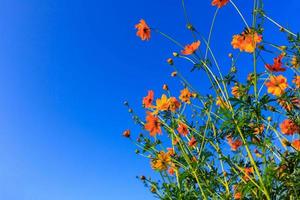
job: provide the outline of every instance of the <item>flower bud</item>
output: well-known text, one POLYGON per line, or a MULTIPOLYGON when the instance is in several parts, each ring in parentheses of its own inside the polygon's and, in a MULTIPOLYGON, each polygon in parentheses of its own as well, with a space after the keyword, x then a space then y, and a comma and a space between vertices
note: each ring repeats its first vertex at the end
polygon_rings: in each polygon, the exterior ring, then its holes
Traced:
POLYGON ((146 180, 146 177, 142 175, 143 176, 140 176, 141 181, 142 180, 146 180))
POLYGON ((176 57, 180 56, 179 55, 177 52, 173 52, 173 56, 176 57))
POLYGON ((169 65, 173 65, 174 63, 173 59, 172 58, 168 58, 167 61, 169 65))
POLYGON ((123 103, 126 107, 127 106, 129 105, 128 101, 124 101, 123 103))
POLYGON ((177 72, 175 71, 171 73, 172 78, 173 77, 176 77, 177 76, 177 72))
POLYGON ((166 84, 163 85, 163 90, 167 90, 166 91, 168 90, 168 85, 166 84))
POLYGON ((130 108, 129 110, 128 108, 128 112, 131 113, 134 111, 130 108))
POLYGON ((232 73, 236 73, 237 72, 237 68, 234 66, 232 66, 230 70, 232 73))
POLYGON ((231 53, 229 53, 228 56, 229 58, 233 58, 233 54, 231 53))
POLYGON ((286 30, 282 27, 281 26, 279 30, 282 32, 284 32, 286 30))
POLYGON ((129 138, 130 136, 130 130, 128 129, 124 131, 123 134, 124 137, 129 138))
POLYGON ((272 117, 268 116, 270 117, 267 117, 267 119, 269 122, 272 121, 272 117))

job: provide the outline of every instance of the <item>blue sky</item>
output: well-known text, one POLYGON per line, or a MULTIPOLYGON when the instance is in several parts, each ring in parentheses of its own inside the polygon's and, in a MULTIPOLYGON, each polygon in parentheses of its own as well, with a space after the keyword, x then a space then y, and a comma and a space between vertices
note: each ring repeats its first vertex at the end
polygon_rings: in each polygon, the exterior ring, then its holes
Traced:
MULTIPOLYGON (((149 88, 161 92, 161 84, 168 83, 173 90, 179 90, 179 83, 170 78, 171 69, 164 61, 178 48, 155 34, 150 42, 141 42, 135 35, 134 25, 140 18, 144 18, 152 25, 171 34, 183 43, 192 42, 192 37, 185 27, 180 1, 169 0, 137 1, 113 0, 109 1, 95 0, 86 1, 82 0, 2 0, 0 6, 0 199, 7 200, 124 200, 154 199, 134 176, 142 174, 151 175, 148 161, 134 154, 134 146, 120 136, 125 128, 129 128, 137 134, 139 130, 133 123, 122 103, 126 99, 142 114, 140 107, 142 97, 149 88)), ((216 54, 224 63, 221 69, 228 70, 227 54, 230 48, 231 35, 241 31, 245 27, 230 4, 220 11, 211 48, 217 49, 216 54)), ((265 1, 267 12, 295 31, 299 30, 300 25, 298 13, 300 4, 297 0, 290 0, 289 3, 265 1)), ((215 9, 210 6, 210 1, 187 0, 186 4, 192 21, 198 29, 206 35, 215 9)), ((202 92, 208 92, 201 73, 194 73, 190 78, 202 92)), ((251 1, 235 0, 250 21, 251 1)), ((270 40, 282 40, 283 36, 275 37, 272 31, 277 29, 269 24, 266 34, 270 40)), ((182 66, 183 73, 188 73, 190 65, 182 66)))

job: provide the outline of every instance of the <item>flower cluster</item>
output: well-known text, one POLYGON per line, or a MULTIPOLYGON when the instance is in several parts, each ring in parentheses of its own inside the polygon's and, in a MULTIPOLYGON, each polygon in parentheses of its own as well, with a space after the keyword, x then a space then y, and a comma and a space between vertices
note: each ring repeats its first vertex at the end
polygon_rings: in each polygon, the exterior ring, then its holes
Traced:
MULTIPOLYGON (((233 52, 229 54, 229 58, 232 63, 229 73, 225 74, 219 67, 219 61, 210 45, 210 37, 205 39, 188 20, 187 27, 193 34, 193 42, 184 46, 168 35, 160 31, 156 32, 177 45, 180 51, 173 53, 174 58, 168 58, 167 62, 172 69, 171 76, 179 79, 181 84, 179 90, 171 91, 166 83, 162 86, 163 92, 159 98, 154 97, 157 92, 150 90, 141 102, 143 108, 142 117, 125 103, 133 117, 134 121, 141 126, 141 131, 136 140, 132 139, 133 135, 128 128, 123 132, 123 136, 130 139, 138 147, 136 153, 149 159, 150 167, 160 175, 161 179, 158 181, 142 176, 140 178, 155 196, 162 199, 297 199, 300 195, 300 140, 299 136, 300 132, 300 36, 280 26, 280 31, 286 33, 288 45, 284 46, 275 42, 265 42, 263 38, 264 32, 262 21, 268 20, 279 26, 276 22, 265 14, 261 3, 256 0, 252 12, 253 24, 250 28, 238 7, 230 0, 212 0, 210 5, 218 7, 216 12, 226 5, 232 4, 242 18, 246 26, 245 30, 241 34, 233 35, 231 43, 233 52), (198 70, 207 76, 211 86, 211 94, 203 95, 203 91, 196 90, 178 69, 176 59, 182 59, 191 63, 193 67, 191 71, 198 70), (239 78, 238 70, 240 65, 244 64, 239 56, 242 52, 251 57, 253 68, 248 69, 249 73, 246 81, 239 78), (205 54, 201 51, 204 45, 205 54), (274 62, 265 62, 269 60, 274 62)), ((143 41, 151 39, 151 29, 145 20, 141 20, 136 26, 137 31, 136 35, 143 41)))

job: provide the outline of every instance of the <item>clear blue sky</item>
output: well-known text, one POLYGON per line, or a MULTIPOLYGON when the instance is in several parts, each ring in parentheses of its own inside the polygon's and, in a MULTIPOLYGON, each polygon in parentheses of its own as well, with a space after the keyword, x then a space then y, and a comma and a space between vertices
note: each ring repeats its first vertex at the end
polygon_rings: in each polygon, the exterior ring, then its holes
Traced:
MULTIPOLYGON (((0 200, 128 200, 153 199, 140 182, 134 176, 141 174, 151 175, 148 161, 134 155, 134 146, 120 136, 125 127, 138 132, 122 103, 126 99, 142 113, 139 107, 142 99, 148 89, 160 90, 163 83, 168 83, 174 91, 178 89, 178 83, 169 77, 171 70, 164 60, 178 48, 156 35, 148 42, 141 42, 135 35, 134 24, 142 17, 154 26, 170 33, 184 43, 192 42, 192 36, 186 31, 180 1, 168 0, 143 1, 139 0, 111 0, 107 1, 97 0, 2 0, 0 4, 0 200)), ((231 35, 239 32, 244 28, 234 9, 230 5, 222 9, 218 18, 212 45, 218 56, 226 60, 228 52, 231 35)), ((300 29, 299 14, 300 4, 298 0, 282 1, 266 1, 266 8, 270 14, 295 31, 300 29)), ((206 34, 215 8, 210 7, 210 1, 187 0, 186 4, 192 19, 200 31, 206 34)), ((235 0, 250 21, 251 0, 235 0)), ((197 73, 192 75, 197 83, 203 75, 197 73)), ((201 83, 197 87, 205 91, 205 84, 201 83)), ((269 34, 271 40, 280 39, 269 34)), ((224 63, 223 69, 228 69, 224 63)))

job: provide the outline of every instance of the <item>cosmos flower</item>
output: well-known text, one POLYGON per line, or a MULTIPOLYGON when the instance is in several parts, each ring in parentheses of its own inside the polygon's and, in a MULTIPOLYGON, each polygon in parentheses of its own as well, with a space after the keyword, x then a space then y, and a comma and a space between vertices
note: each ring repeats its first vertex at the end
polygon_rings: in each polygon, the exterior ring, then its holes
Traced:
POLYGON ((229 1, 230 0, 213 0, 211 4, 213 5, 211 6, 218 6, 216 7, 220 8, 226 5, 229 1))
POLYGON ((151 89, 149 92, 148 90, 148 95, 147 96, 143 98, 143 105, 145 108, 149 108, 152 107, 152 103, 154 98, 154 93, 151 89))
POLYGON ((194 53, 199 47, 200 46, 200 42, 199 40, 195 42, 194 42, 191 44, 186 45, 182 51, 180 52, 184 55, 190 55, 194 53))
POLYGON ((288 135, 292 135, 297 132, 299 131, 299 127, 291 120, 289 119, 284 120, 280 125, 280 128, 282 133, 288 135))
POLYGON ((297 56, 293 56, 291 60, 291 63, 292 67, 296 68, 296 69, 300 67, 300 61, 298 57, 297 56))
POLYGON ((240 87, 237 85, 236 85, 231 88, 231 92, 234 97, 239 98, 241 95, 240 87))
POLYGON ((294 77, 293 84, 294 82, 297 88, 300 88, 300 76, 295 76, 295 79, 294 77))
POLYGON ((174 112, 178 109, 179 109, 181 104, 180 103, 175 97, 170 97, 168 101, 169 105, 168 109, 172 112, 174 112))
POLYGON ((274 58, 274 63, 273 65, 269 64, 266 64, 265 66, 269 71, 274 72, 282 72, 286 71, 286 68, 283 68, 282 65, 282 58, 284 57, 282 54, 278 56, 279 57, 274 58))
POLYGON ((245 31, 240 34, 234 35, 231 44, 234 49, 240 49, 240 51, 244 51, 249 53, 253 53, 258 43, 260 43, 262 40, 262 36, 257 34, 254 30, 250 29, 246 29, 245 31))
POLYGON ((171 164, 171 158, 169 154, 162 151, 160 151, 157 156, 156 158, 151 161, 151 167, 155 170, 164 171, 162 170, 167 170, 169 165, 171 164))
POLYGON ((189 132, 187 125, 181 122, 177 123, 180 125, 178 126, 177 130, 181 135, 186 136, 189 132))
POLYGON ((293 141, 291 145, 293 146, 291 147, 293 147, 298 151, 300 151, 300 139, 297 139, 293 141))
POLYGON ((192 103, 190 101, 191 96, 192 98, 192 93, 186 88, 182 90, 181 91, 179 98, 181 101, 186 103, 188 104, 192 103))
POLYGON ((140 40, 149 40, 151 36, 151 30, 145 21, 146 20, 141 19, 138 24, 135 25, 135 27, 137 30, 136 35, 142 39, 140 40))
POLYGON ((161 124, 158 118, 150 113, 151 112, 147 112, 146 120, 146 124, 145 124, 144 128, 150 132, 150 136, 156 136, 156 134, 161 134, 162 130, 161 132, 161 126, 160 126, 161 124))
POLYGON ((197 143, 197 141, 193 136, 188 143, 188 146, 191 147, 195 147, 197 143))
POLYGON ((284 94, 286 88, 288 87, 287 80, 284 76, 280 75, 278 76, 271 76, 269 81, 264 85, 266 85, 268 89, 268 93, 270 93, 276 96, 282 96, 280 95, 284 94))
POLYGON ((234 140, 233 141, 232 136, 227 136, 227 141, 230 146, 232 151, 236 151, 241 145, 242 147, 242 143, 243 144, 241 140, 237 139, 238 140, 234 140))

